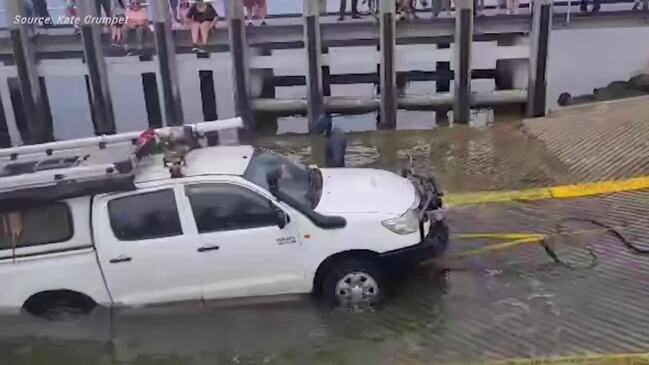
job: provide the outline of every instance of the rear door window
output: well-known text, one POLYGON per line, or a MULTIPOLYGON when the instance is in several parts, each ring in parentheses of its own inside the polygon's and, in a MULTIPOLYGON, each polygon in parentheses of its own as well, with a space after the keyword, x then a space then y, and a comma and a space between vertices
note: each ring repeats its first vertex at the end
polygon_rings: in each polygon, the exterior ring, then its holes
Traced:
POLYGON ((172 188, 158 191, 143 193, 115 199, 108 202, 108 208, 111 227, 116 238, 122 241, 134 241, 177 236, 183 234, 174 193, 172 188))
POLYGON ((0 211, 0 250, 41 245, 46 244, 64 242, 70 240, 73 235, 73 227, 72 220, 69 208, 67 204, 60 202, 28 207, 4 210, 0 211))

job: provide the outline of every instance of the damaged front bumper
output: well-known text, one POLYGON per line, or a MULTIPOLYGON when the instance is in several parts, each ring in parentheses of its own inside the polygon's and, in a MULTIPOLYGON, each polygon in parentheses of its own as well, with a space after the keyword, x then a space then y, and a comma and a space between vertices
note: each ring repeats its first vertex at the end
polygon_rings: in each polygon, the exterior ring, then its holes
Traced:
POLYGON ((420 243, 414 245, 386 252, 380 255, 382 259, 389 267, 403 269, 412 268, 421 262, 429 259, 443 255, 448 246, 449 238, 449 229, 445 221, 441 221, 432 223, 428 232, 420 243))
POLYGON ((443 195, 436 182, 433 177, 425 177, 415 174, 410 170, 404 170, 402 176, 410 180, 415 188, 419 197, 419 205, 416 210, 419 217, 421 240, 418 244, 411 246, 383 253, 381 257, 385 260, 387 264, 393 267, 412 267, 422 261, 438 256, 443 255, 447 248, 449 239, 449 231, 443 210, 443 203, 442 199, 443 195))

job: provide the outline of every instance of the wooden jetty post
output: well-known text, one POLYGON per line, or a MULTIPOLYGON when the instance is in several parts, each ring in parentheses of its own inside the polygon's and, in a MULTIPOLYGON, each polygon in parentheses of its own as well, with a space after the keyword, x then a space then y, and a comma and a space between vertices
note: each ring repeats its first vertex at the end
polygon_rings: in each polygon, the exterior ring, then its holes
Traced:
POLYGON ((21 101, 25 119, 25 128, 20 128, 22 141, 27 144, 34 144, 53 141, 53 130, 52 121, 47 111, 46 100, 44 96, 37 68, 35 49, 30 39, 29 26, 14 20, 26 17, 25 5, 23 0, 5 0, 7 21, 16 69, 21 96, 21 101))
POLYGON ((309 129, 317 123, 323 111, 323 83, 322 60, 322 49, 320 23, 320 0, 304 0, 303 6, 304 36, 304 41, 306 57, 306 75, 307 97, 308 106, 307 109, 307 116, 309 124, 309 129))
POLYGON ((227 1, 227 9, 229 32, 229 41, 233 79, 233 92, 235 97, 236 109, 237 114, 243 119, 245 127, 249 132, 255 129, 255 121, 250 106, 249 60, 245 21, 243 3, 242 1, 227 1))
POLYGON ((396 129, 397 113, 396 67, 396 30, 395 7, 394 0, 379 0, 380 14, 380 59, 381 63, 380 68, 380 111, 381 115, 380 122, 380 127, 387 129, 396 129))
MULTIPOLYGON (((85 60, 88 71, 88 78, 90 85, 90 93, 89 97, 95 131, 96 135, 110 134, 114 134, 116 130, 106 64, 103 49, 101 31, 102 33, 101 25, 93 22, 88 23, 83 21, 80 26, 85 60)), ((80 0, 78 3, 79 15, 82 20, 88 17, 94 18, 98 16, 96 4, 96 0, 80 0)))
POLYGON ((159 73, 161 77, 161 85, 164 108, 163 119, 167 126, 175 126, 184 124, 184 118, 182 108, 178 76, 175 46, 171 27, 172 23, 168 0, 150 0, 150 11, 153 25, 159 68, 159 73))
POLYGON ((471 91, 471 51, 473 39, 473 0, 456 0, 456 11, 455 30, 454 51, 455 55, 454 66, 454 90, 453 119, 454 123, 467 123, 470 121, 471 91))
POLYGON ((533 5, 534 7, 532 23, 532 29, 530 35, 530 47, 528 92, 527 113, 528 117, 540 117, 545 115, 546 107, 547 79, 547 71, 549 42, 552 24, 552 8, 553 4, 552 0, 535 0, 533 5))

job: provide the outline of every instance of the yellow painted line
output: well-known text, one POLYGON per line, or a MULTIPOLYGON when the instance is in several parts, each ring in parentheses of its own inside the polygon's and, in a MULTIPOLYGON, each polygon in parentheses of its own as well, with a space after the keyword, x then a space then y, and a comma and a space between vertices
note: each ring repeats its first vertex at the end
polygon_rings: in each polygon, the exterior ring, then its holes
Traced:
MULTIPOLYGON (((515 358, 499 360, 461 361, 456 361, 444 363, 448 365, 470 365, 474 364, 479 365, 569 365, 579 364, 590 365, 645 365, 649 364, 649 353, 612 353, 607 354, 588 354, 569 356, 546 357, 530 358, 515 358)), ((434 362, 412 361, 403 362, 403 364, 416 365, 432 364, 434 362)))
POLYGON ((458 364, 472 364, 472 363, 484 365, 538 365, 542 364, 547 365, 572 365, 576 364, 601 365, 612 365, 649 364, 649 353, 624 353, 622 354, 591 354, 579 356, 552 357, 544 358, 533 358, 527 359, 523 358, 488 361, 457 363, 458 364))
POLYGON ((495 202, 500 202, 518 200, 539 200, 552 198, 549 188, 538 188, 536 189, 532 189, 513 191, 478 192, 472 193, 448 194, 444 200, 447 204, 452 206, 473 204, 495 202))
POLYGON ((635 178, 622 180, 597 182, 562 186, 548 188, 554 198, 570 198, 605 194, 628 191, 640 190, 649 188, 649 176, 635 178))
POLYGON ((510 201, 526 201, 541 200, 555 198, 573 198, 591 196, 630 191, 649 189, 649 176, 618 180, 597 182, 569 185, 539 188, 509 191, 479 192, 470 193, 450 194, 445 198, 446 203, 451 206, 510 201))

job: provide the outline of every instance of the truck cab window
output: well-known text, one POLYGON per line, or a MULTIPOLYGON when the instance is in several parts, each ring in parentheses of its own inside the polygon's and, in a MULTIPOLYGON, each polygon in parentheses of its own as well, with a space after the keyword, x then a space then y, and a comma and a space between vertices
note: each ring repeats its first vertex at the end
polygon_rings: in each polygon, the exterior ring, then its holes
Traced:
POLYGON ((188 185, 186 188, 198 229, 200 233, 246 229, 273 226, 277 225, 269 200, 247 189, 235 185, 221 184, 188 185))
POLYGON ((182 230, 173 189, 166 189, 158 191, 128 196, 111 200, 108 204, 110 223, 116 238, 122 241, 133 241, 169 237, 182 235, 182 230))
POLYGON ((0 211, 0 250, 54 243, 68 241, 73 235, 73 229, 71 217, 67 204, 63 203, 52 203, 48 204, 15 209, 4 210, 0 211))

